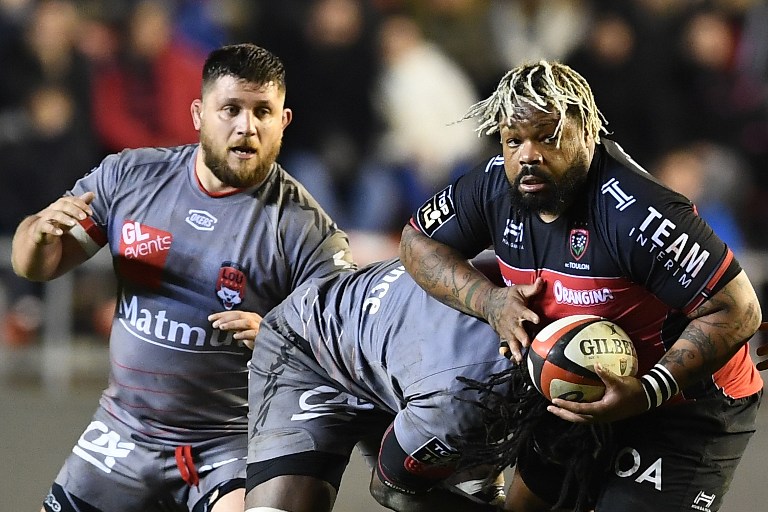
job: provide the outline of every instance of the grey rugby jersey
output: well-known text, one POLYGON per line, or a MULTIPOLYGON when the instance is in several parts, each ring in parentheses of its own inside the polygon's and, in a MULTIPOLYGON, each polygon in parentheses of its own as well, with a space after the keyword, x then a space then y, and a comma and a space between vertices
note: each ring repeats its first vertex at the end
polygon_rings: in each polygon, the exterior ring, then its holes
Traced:
POLYGON ((72 187, 71 195, 94 191, 93 216, 82 223, 88 236, 80 236, 80 243, 91 252, 108 243, 118 280, 118 304, 110 339, 111 369, 109 383, 100 404, 118 419, 148 435, 173 441, 188 441, 228 433, 247 432, 247 363, 252 353, 229 333, 213 329, 206 316, 217 311, 239 309, 265 315, 296 287, 311 278, 328 276, 353 267, 347 239, 304 188, 275 163, 263 184, 237 193, 214 197, 203 191, 194 172, 197 144, 172 148, 149 148, 125 151, 109 157, 72 187))
MULTIPOLYGON (((340 275, 328 280, 310 283, 297 290, 263 321, 281 331, 284 324, 308 342, 318 363, 336 383, 352 395, 396 415, 393 426, 398 440, 407 453, 412 453, 434 437, 451 450, 451 436, 482 442, 486 439, 479 408, 457 398, 477 399, 473 391, 465 393, 457 375, 486 382, 492 374, 506 370, 512 363, 498 354, 498 336, 489 325, 476 318, 461 313, 428 296, 412 279, 398 260, 388 260, 370 266, 357 272, 340 275)), ((499 386, 498 391, 504 394, 506 386, 499 386)))

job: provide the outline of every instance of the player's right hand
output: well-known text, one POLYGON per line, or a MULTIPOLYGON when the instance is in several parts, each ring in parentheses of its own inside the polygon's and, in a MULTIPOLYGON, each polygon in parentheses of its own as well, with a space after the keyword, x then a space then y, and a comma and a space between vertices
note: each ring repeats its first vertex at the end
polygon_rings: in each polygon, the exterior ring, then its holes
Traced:
POLYGON ((530 337, 523 323, 528 322, 535 324, 539 324, 539 316, 527 307, 530 299, 544 290, 544 281, 539 276, 533 284, 497 288, 492 291, 486 307, 486 318, 490 324, 500 336, 500 354, 518 363, 522 362, 523 348, 528 347, 530 343, 530 337))
POLYGON ((50 244, 77 225, 79 221, 84 220, 93 214, 90 204, 95 198, 94 192, 87 192, 79 196, 65 196, 58 199, 36 215, 37 220, 32 226, 32 240, 39 245, 45 245, 50 244))

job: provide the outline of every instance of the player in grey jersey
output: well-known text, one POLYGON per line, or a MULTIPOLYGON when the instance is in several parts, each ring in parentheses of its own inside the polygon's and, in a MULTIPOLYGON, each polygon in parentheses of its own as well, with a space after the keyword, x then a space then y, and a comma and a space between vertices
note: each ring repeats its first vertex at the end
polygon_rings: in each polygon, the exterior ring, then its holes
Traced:
MULTIPOLYGON (((459 312, 428 296, 408 275, 398 259, 374 264, 359 271, 305 284, 265 318, 255 341, 256 350, 249 366, 249 433, 246 511, 318 512, 332 509, 341 478, 356 442, 377 435, 381 446, 372 472, 371 493, 380 504, 398 511, 442 510, 449 511, 496 510, 503 498, 493 486, 483 490, 483 501, 467 495, 478 489, 445 485, 461 474, 463 449, 469 446, 493 446, 497 437, 477 406, 481 392, 467 381, 485 382, 514 365, 498 353, 498 335, 487 323, 459 312)), ((493 397, 505 397, 518 389, 506 381, 493 386, 493 397)), ((526 384, 525 388, 542 402, 536 391, 526 384)))
POLYGON ((262 317, 301 283, 353 268, 346 236, 302 187, 276 163, 283 133, 293 112, 285 106, 285 73, 279 58, 252 44, 221 47, 210 54, 204 66, 201 98, 190 105, 193 123, 200 133, 200 144, 170 148, 142 148, 108 156, 99 166, 76 183, 70 192, 43 210, 22 221, 13 240, 12 261, 17 274, 38 281, 50 280, 76 267, 108 244, 119 283, 117 303, 110 339, 110 379, 94 417, 77 442, 46 497, 43 511, 130 512, 175 508, 197 512, 235 512, 243 510, 247 425, 247 362, 252 352, 245 346, 256 334, 262 317))

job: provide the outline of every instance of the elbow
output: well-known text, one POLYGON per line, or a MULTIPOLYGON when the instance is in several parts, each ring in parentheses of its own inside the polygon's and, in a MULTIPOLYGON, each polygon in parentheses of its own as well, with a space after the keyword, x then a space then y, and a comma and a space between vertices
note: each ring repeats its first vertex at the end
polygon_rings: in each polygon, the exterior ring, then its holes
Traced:
POLYGON ((406 223, 402 230, 400 242, 399 247, 399 257, 408 269, 408 258, 411 240, 416 232, 416 230, 409 224, 411 223, 406 223))
POLYGON ((745 307, 745 311, 743 315, 745 319, 744 325, 745 335, 745 341, 752 337, 759 329, 762 322, 762 312, 760 304, 756 297, 745 307))

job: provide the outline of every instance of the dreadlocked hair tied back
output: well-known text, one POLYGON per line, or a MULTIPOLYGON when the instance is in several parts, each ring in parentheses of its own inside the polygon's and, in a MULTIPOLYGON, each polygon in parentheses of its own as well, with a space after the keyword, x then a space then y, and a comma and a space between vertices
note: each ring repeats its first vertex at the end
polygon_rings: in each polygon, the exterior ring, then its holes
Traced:
POLYGON ((545 112, 557 111, 559 119, 555 132, 559 146, 562 128, 567 113, 571 112, 578 117, 588 134, 599 144, 599 132, 607 133, 605 126, 607 122, 597 107, 589 84, 580 74, 565 64, 542 60, 536 63, 527 63, 512 69, 505 74, 491 96, 471 106, 462 119, 479 118, 476 133, 489 135, 499 131, 499 123, 511 119, 516 108, 526 104, 545 112))

